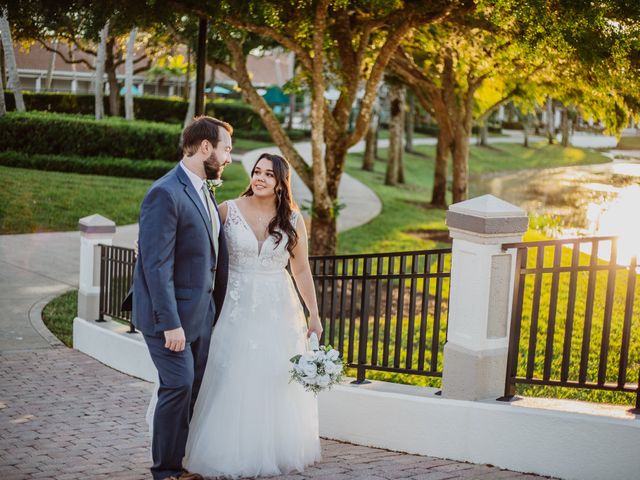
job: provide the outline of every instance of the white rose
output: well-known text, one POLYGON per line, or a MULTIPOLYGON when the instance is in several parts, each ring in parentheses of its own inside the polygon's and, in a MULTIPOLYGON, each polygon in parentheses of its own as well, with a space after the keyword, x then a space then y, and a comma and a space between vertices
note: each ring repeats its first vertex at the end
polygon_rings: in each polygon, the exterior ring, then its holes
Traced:
POLYGON ((315 359, 315 352, 311 351, 305 351, 302 355, 300 361, 301 364, 313 362, 315 359))
POLYGON ((325 373, 331 375, 336 373, 340 370, 337 365, 332 362, 328 361, 326 361, 324 365, 324 367, 325 373))
POLYGON ((326 375, 322 375, 317 378, 317 385, 321 387, 326 387, 331 383, 331 379, 329 375, 325 374, 326 375))
POLYGON ((304 383, 308 385, 316 385, 319 377, 315 377, 311 378, 306 376, 303 378, 304 383))
POLYGON ((314 378, 317 374, 317 367, 315 363, 310 362, 306 362, 302 364, 302 369, 305 375, 311 378, 314 378))
POLYGON ((333 349, 326 353, 326 358, 333 361, 337 360, 339 357, 339 353, 337 350, 333 349))

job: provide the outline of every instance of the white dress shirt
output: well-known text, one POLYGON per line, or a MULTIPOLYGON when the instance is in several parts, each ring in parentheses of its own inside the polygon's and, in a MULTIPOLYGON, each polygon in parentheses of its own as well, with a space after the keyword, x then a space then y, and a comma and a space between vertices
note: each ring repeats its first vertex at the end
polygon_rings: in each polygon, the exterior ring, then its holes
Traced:
POLYGON ((182 168, 186 173, 194 188, 198 194, 200 199, 203 204, 205 210, 209 215, 215 213, 214 217, 216 222, 217 231, 218 235, 220 231, 220 219, 217 210, 214 212, 209 212, 209 208, 205 197, 202 188, 204 181, 197 175, 187 168, 181 160, 180 164, 182 168))

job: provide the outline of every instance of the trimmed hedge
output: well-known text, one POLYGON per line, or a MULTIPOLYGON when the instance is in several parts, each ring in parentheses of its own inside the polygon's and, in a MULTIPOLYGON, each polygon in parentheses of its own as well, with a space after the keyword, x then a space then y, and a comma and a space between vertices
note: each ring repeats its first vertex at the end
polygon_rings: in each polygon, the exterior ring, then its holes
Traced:
MULTIPOLYGON (((45 93, 23 92, 25 104, 28 111, 42 111, 58 113, 94 115, 94 96, 89 94, 45 93)), ((134 97, 134 113, 137 120, 182 124, 188 109, 188 102, 179 98, 148 96, 134 97)), ((205 113, 230 123, 234 128, 251 131, 266 131, 258 114, 246 103, 236 100, 217 100, 206 104, 205 113)), ((8 111, 15 111, 15 102, 13 94, 5 91, 5 99, 8 111)), ((120 115, 124 117, 124 101, 120 101, 120 115)), ((104 99, 105 112, 109 111, 107 95, 104 99)), ((282 122, 285 118, 280 114, 279 118, 282 122)))
POLYGON ((100 156, 122 157, 132 159, 148 159, 176 161, 181 157, 178 147, 181 129, 178 125, 146 122, 130 122, 117 118, 110 118, 99 121, 87 116, 57 114, 41 112, 33 113, 13 113, 0 117, 0 151, 16 151, 31 154, 70 155, 93 157, 100 156))
POLYGON ((84 174, 92 174, 119 177, 150 179, 154 180, 162 176, 174 166, 165 161, 153 160, 133 160, 125 158, 101 157, 89 157, 31 154, 26 154, 22 152, 9 151, 0 153, 0 165, 11 167, 15 167, 47 171, 68 172, 84 174))

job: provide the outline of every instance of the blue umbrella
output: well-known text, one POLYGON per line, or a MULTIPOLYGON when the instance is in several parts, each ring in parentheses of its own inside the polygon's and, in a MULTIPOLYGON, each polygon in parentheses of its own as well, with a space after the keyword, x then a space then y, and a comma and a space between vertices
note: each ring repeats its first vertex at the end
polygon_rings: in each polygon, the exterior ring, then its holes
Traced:
MULTIPOLYGON (((135 96, 140 96, 141 94, 139 89, 135 85, 133 86, 132 87, 132 94, 135 96)), ((120 95, 125 95, 126 93, 126 87, 122 87, 120 90, 120 95)))

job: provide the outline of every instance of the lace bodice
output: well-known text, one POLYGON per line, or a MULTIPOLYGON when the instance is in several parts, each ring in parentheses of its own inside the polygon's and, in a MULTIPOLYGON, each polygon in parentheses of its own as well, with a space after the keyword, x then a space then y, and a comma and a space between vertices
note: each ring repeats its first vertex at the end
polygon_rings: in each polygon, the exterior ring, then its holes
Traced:
MULTIPOLYGON (((289 253, 286 248, 287 242, 287 236, 283 231, 283 237, 279 245, 276 245, 274 236, 270 236, 260 245, 256 236, 234 201, 230 200, 228 204, 227 216, 224 226, 229 253, 229 266, 232 270, 258 273, 280 271, 287 266, 289 259, 289 253)), ((296 224, 298 213, 294 211, 291 218, 292 224, 296 224)))

